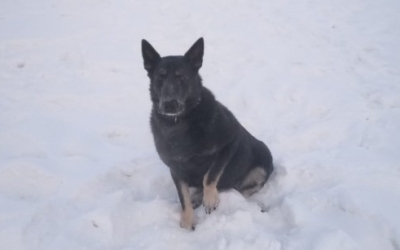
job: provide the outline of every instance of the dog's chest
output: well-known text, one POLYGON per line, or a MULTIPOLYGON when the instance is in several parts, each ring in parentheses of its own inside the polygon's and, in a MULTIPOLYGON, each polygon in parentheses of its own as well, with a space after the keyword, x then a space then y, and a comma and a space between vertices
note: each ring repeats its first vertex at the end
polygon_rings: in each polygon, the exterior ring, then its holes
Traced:
POLYGON ((209 153, 207 149, 207 137, 203 128, 198 126, 192 126, 182 121, 175 124, 164 124, 156 121, 152 121, 152 127, 156 148, 162 160, 167 164, 173 162, 186 162, 195 157, 200 157, 203 155, 208 155, 209 153))

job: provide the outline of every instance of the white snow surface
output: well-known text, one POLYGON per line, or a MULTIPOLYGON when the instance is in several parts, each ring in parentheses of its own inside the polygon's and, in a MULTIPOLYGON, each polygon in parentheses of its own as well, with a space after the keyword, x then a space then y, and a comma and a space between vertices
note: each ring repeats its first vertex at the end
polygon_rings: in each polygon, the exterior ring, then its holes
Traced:
POLYGON ((400 2, 396 0, 340 0, 196 1, 99 0, 53 1, 2 0, 0 4, 0 249, 124 249, 188 249, 249 250, 253 249, 286 250, 400 250, 400 2), (201 207, 195 210, 197 226, 193 233, 179 227, 180 207, 176 191, 167 168, 160 160, 155 150, 149 124, 150 101, 148 89, 149 83, 141 58, 140 41, 145 37, 163 55, 182 55, 202 35, 205 39, 205 56, 201 74, 205 84, 235 115, 250 132, 269 146, 274 156, 275 170, 267 185, 249 200, 232 190, 221 194, 220 206, 209 216, 201 207))

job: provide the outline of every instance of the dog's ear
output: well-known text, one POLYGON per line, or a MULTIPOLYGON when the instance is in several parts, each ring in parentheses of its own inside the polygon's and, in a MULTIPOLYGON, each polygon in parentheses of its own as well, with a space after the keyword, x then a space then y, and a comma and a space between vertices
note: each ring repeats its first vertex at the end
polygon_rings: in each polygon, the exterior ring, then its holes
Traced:
POLYGON ((204 40, 201 36, 201 38, 199 38, 185 54, 184 56, 186 57, 196 70, 200 69, 200 68, 202 65, 204 50, 204 40))
POLYGON ((153 70, 159 61, 160 60, 160 56, 150 43, 143 39, 142 42, 142 54, 144 62, 144 68, 148 71, 149 71, 153 70))

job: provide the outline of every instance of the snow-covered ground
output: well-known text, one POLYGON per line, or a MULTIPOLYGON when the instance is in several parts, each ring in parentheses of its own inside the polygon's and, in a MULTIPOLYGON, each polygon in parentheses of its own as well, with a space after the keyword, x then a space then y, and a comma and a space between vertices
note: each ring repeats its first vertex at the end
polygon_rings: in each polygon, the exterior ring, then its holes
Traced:
POLYGON ((127 249, 310 250, 400 250, 400 2, 396 0, 374 0, 238 1, 147 1, 107 0, 45 1, 2 0, 0 4, 0 249, 127 249), (184 53, 199 36, 204 36, 206 48, 202 74, 205 85, 213 91, 219 100, 229 107, 246 128, 270 147, 275 159, 276 171, 264 189, 248 201, 235 191, 222 193, 219 209, 207 216, 201 207, 195 211, 198 223, 194 233, 179 228, 180 205, 169 173, 156 154, 149 126, 150 105, 147 76, 142 64, 139 41, 145 37, 164 55, 184 53), (267 212, 260 213, 260 203, 267 212))

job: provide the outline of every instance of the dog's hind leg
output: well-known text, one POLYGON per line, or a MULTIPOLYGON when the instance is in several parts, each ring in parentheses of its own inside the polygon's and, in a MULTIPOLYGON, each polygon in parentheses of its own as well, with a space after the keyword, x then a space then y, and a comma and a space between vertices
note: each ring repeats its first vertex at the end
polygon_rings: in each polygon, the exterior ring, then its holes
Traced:
POLYGON ((238 189, 238 191, 242 193, 246 198, 259 191, 264 185, 270 176, 273 170, 273 161, 272 156, 270 151, 264 143, 260 141, 256 140, 254 150, 256 157, 256 161, 259 162, 255 166, 244 178, 238 189))
POLYGON ((267 173, 264 168, 260 167, 255 167, 257 168, 252 169, 246 176, 240 185, 238 189, 238 190, 243 196, 247 198, 249 197, 253 194, 259 191, 264 185, 268 178, 267 173))

